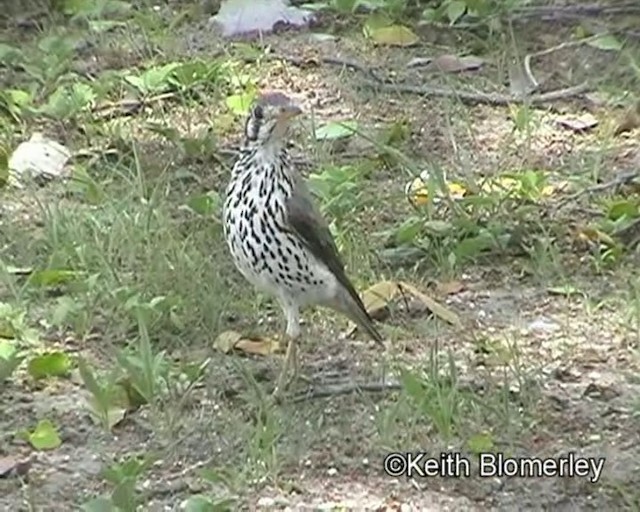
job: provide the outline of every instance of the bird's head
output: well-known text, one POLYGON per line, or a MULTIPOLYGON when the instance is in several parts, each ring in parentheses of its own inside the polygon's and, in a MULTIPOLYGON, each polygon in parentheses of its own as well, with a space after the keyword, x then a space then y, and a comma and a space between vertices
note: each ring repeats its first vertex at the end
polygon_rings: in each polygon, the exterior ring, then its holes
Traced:
POLYGON ((248 143, 260 145, 284 144, 289 127, 293 118, 301 114, 302 110, 287 96, 280 92, 262 93, 254 103, 245 124, 245 136, 248 143))

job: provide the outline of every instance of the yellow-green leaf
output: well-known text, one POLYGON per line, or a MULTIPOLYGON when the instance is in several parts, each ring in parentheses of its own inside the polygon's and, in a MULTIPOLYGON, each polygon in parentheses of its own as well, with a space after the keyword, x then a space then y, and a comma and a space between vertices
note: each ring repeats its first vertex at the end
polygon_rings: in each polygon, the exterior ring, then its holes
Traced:
POLYGON ((233 114, 238 115, 244 115, 248 112, 251 105, 254 100, 256 95, 254 91, 250 91, 244 93, 236 94, 228 96, 225 101, 227 107, 233 114))
POLYGON ((76 279, 81 273, 73 270, 57 269, 46 269, 44 270, 36 271, 32 273, 28 280, 29 285, 44 286, 56 286, 67 283, 76 279))
POLYGON ((621 42, 611 34, 604 34, 588 42, 589 45, 595 48, 605 51, 620 51, 623 46, 621 42))
POLYGON ((61 439, 55 426, 50 420, 41 420, 38 424, 33 432, 29 433, 28 438, 30 444, 37 450, 49 450, 57 448, 61 445, 61 439))
POLYGON ((403 47, 415 45, 419 40, 418 36, 411 30, 407 27, 402 25, 392 25, 387 27, 374 28, 369 31, 369 35, 373 41, 381 45, 396 46, 401 46, 403 47))
POLYGON ((453 0, 448 3, 446 11, 448 17, 451 25, 453 25, 458 19, 464 15, 467 9, 467 3, 463 0, 453 0))
POLYGON ((69 357, 66 353, 59 351, 54 351, 38 355, 29 360, 27 367, 29 374, 35 379, 40 379, 50 377, 61 377, 67 375, 71 367, 71 361, 69 357))
POLYGON ((470 452, 476 454, 489 452, 494 448, 494 444, 492 435, 488 432, 481 432, 470 437, 467 441, 467 446, 470 452))

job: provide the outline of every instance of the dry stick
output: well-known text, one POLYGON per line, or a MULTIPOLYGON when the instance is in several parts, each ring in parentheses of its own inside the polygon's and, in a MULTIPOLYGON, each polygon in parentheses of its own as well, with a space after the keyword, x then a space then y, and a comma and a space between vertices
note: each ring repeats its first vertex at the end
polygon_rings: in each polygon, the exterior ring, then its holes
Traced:
MULTIPOLYGON (((508 105, 514 103, 540 104, 578 96, 590 90, 590 85, 586 82, 579 85, 535 95, 525 96, 506 95, 497 93, 489 93, 465 91, 457 91, 440 87, 418 86, 388 83, 378 76, 374 70, 354 61, 348 61, 330 57, 322 57, 317 60, 322 63, 349 68, 372 78, 360 84, 362 87, 395 92, 417 94, 425 96, 453 97, 468 103, 484 103, 492 105, 508 105)), ((310 61, 289 56, 279 55, 273 55, 272 59, 280 59, 299 67, 307 65, 310 61)))
POLYGON ((315 388, 313 388, 308 391, 297 394, 292 397, 291 402, 296 403, 313 399, 326 397, 343 395, 358 392, 384 392, 400 390, 402 386, 399 382, 389 381, 391 382, 384 382, 362 383, 353 382, 337 385, 332 385, 315 388))
POLYGON ((512 11, 513 17, 517 18, 540 17, 548 17, 558 19, 565 17, 609 15, 615 15, 635 13, 640 12, 640 4, 636 1, 610 6, 599 4, 576 5, 562 6, 534 6, 517 8, 512 11))
POLYGON ((585 195, 589 195, 594 193, 599 192, 613 188, 617 188, 627 184, 634 180, 635 178, 640 177, 640 171, 636 170, 629 170, 621 173, 613 179, 609 181, 591 186, 564 197, 556 203, 553 209, 555 212, 567 203, 576 200, 585 195))
POLYGON ((366 81, 359 85, 368 88, 395 92, 415 94, 426 96, 434 96, 452 98, 456 98, 462 102, 471 103, 483 103, 491 105, 507 105, 515 103, 541 104, 559 100, 578 96, 587 92, 590 90, 590 86, 587 82, 571 87, 555 90, 545 93, 526 96, 507 95, 498 93, 488 93, 465 91, 459 91, 437 87, 384 83, 366 81))

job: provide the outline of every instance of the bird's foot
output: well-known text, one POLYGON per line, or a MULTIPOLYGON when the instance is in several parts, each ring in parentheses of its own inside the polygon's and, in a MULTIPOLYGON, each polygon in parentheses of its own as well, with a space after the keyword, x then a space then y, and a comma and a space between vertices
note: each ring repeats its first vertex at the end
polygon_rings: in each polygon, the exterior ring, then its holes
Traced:
POLYGON ((307 376, 299 372, 299 368, 296 341, 292 338, 288 344, 284 362, 280 373, 276 382, 276 385, 272 395, 276 401, 281 401, 286 390, 292 386, 297 380, 302 380, 309 384, 312 380, 307 376))

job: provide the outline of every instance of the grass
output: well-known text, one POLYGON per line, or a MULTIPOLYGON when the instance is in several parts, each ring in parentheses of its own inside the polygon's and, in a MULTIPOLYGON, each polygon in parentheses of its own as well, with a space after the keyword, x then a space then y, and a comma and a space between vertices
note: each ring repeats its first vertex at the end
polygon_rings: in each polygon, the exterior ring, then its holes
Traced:
MULTIPOLYGON (((620 36, 555 51, 534 67, 552 89, 590 78, 599 101, 593 109, 599 124, 586 132, 559 127, 559 114, 582 115, 585 100, 572 99, 541 107, 468 105, 451 98, 404 95, 359 88, 362 76, 324 65, 300 67, 270 59, 258 43, 216 42, 198 27, 197 5, 154 9, 140 3, 84 3, 65 16, 51 6, 31 5, 25 19, 38 28, 25 31, 6 19, 0 62, 5 69, 0 97, 0 155, 7 155, 38 130, 73 150, 70 179, 2 187, 0 195, 0 504, 13 510, 116 510, 156 509, 219 510, 294 507, 392 507, 400 498, 413 509, 427 502, 459 509, 615 506, 625 510, 638 510, 637 421, 639 284, 634 229, 640 210, 634 181, 586 192, 632 167, 638 130, 616 135, 617 118, 637 100, 638 43, 620 36), (303 371, 313 377, 313 389, 379 379, 382 372, 399 383, 391 392, 303 398, 277 405, 267 398, 282 357, 272 352, 284 322, 276 304, 254 292, 234 269, 223 242, 219 218, 223 191, 246 109, 258 89, 282 88, 316 109, 297 130, 295 153, 329 220, 351 277, 361 291, 384 280, 407 282, 446 306, 444 314, 431 314, 419 296, 377 301, 388 348, 383 354, 358 335, 346 338, 347 322, 323 310, 306 313, 303 371), (469 456, 493 450, 511 456, 557 457, 570 451, 607 459, 603 479, 595 485, 582 478, 526 479, 439 478, 423 481, 388 478, 382 471, 384 455, 395 451, 460 452, 469 456), (253 349, 222 352, 219 336, 232 330, 253 349), (406 200, 407 183, 413 183, 413 202, 406 200), (461 326, 445 321, 455 314, 461 326)), ((529 25, 433 26, 433 41, 406 48, 372 44, 371 20, 358 14, 327 14, 323 28, 340 30, 339 50, 358 61, 405 73, 400 63, 417 57, 473 52, 492 63, 474 72, 417 74, 449 88, 499 90, 513 49, 525 54, 589 35, 581 22, 566 22, 550 37, 529 25)), ((304 32, 265 37, 277 53, 292 55, 300 48, 335 54, 307 41, 304 32)), ((397 3, 385 14, 402 22, 413 7, 397 3)), ((445 1, 436 21, 462 21, 445 1)), ((624 32, 626 20, 613 18, 610 27, 624 32)))

